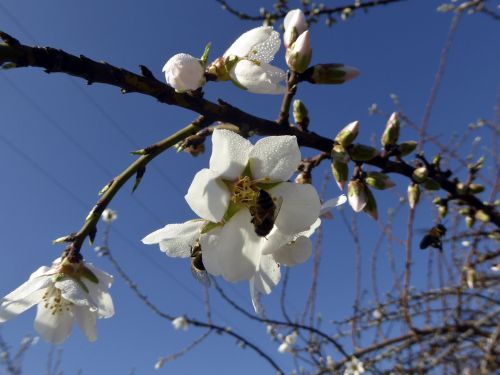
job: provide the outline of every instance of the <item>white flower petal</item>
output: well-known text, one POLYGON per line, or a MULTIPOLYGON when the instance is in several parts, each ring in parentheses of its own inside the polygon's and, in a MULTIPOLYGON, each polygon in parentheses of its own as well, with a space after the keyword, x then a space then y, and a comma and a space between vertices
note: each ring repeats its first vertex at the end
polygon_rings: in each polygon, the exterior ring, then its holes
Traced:
POLYGON ((287 182, 283 182, 269 191, 273 197, 282 197, 283 200, 280 211, 274 224, 284 233, 294 234, 306 230, 318 219, 321 205, 316 189, 311 184, 295 184, 287 182))
POLYGON ((222 227, 219 227, 212 230, 205 235, 200 238, 200 243, 202 250, 202 261, 205 268, 208 273, 214 276, 218 276, 222 274, 222 269, 219 263, 219 238, 222 231, 222 227))
POLYGON ((230 70, 230 76, 232 80, 250 92, 260 94, 281 94, 286 90, 284 85, 286 77, 286 73, 281 69, 265 63, 255 64, 257 63, 247 60, 241 60, 230 70))
POLYGON ((201 218, 214 222, 219 222, 223 217, 229 205, 230 193, 228 189, 218 177, 218 174, 208 169, 203 169, 195 175, 186 195, 185 198, 192 210, 201 218))
POLYGON ((269 178, 272 181, 285 181, 289 179, 296 170, 301 160, 300 150, 295 136, 269 136, 261 139, 256 143, 249 156, 252 174, 255 179, 269 178))
POLYGON ((347 202, 347 195, 343 194, 336 198, 333 198, 324 202, 321 206, 321 214, 323 214, 338 206, 342 205, 347 202))
POLYGON ((321 225, 321 220, 319 217, 308 229, 302 232, 298 233, 295 237, 295 239, 301 236, 309 237, 312 236, 317 228, 321 225))
POLYGON ((258 314, 262 313, 263 309, 263 308, 260 302, 260 295, 255 286, 255 274, 249 281, 249 287, 252 304, 255 312, 258 314))
POLYGON ((281 276, 279 264, 275 260, 272 255, 262 255, 260 261, 259 268, 254 277, 255 283, 255 288, 261 293, 266 294, 270 294, 272 290, 279 282, 281 276))
POLYGON ((285 233, 281 232, 275 225, 272 230, 266 237, 267 239, 262 246, 262 250, 261 251, 263 255, 267 255, 273 253, 278 249, 286 244, 290 243, 295 237, 295 234, 285 233))
POLYGON ((289 11, 285 17, 284 22, 284 30, 285 28, 284 37, 284 43, 286 48, 293 43, 292 36, 294 34, 293 29, 294 27, 296 33, 295 35, 296 37, 301 34, 307 29, 307 25, 304 13, 299 9, 296 9, 289 11))
POLYGON ((261 253, 260 247, 264 238, 257 236, 251 223, 251 216, 247 209, 243 209, 238 212, 219 230, 209 232, 205 237, 209 238, 204 241, 202 237, 202 244, 203 262, 208 271, 212 273, 206 265, 205 260, 210 264, 210 268, 215 262, 220 268, 220 272, 225 279, 233 282, 246 279, 250 279, 256 271, 259 263, 261 253))
MULTIPOLYGON (((88 280, 83 280, 89 291, 89 296, 93 302, 97 307, 97 318, 108 318, 114 316, 114 307, 113 302, 108 290, 111 285, 112 280, 112 276, 107 274, 96 268, 92 266, 91 270, 97 277, 100 283, 94 283, 88 280), (102 274, 107 275, 103 276, 102 274)), ((89 310, 88 306, 86 310, 89 310)))
POLYGON ((72 308, 67 309, 65 308, 61 311, 53 315, 51 309, 45 307, 43 303, 38 304, 36 317, 34 323, 34 328, 39 335, 45 340, 54 344, 61 344, 70 334, 74 319, 73 310, 72 308))
POLYGON ((79 306, 75 306, 73 310, 76 319, 82 331, 90 342, 97 340, 96 329, 96 320, 97 316, 96 312, 90 311, 87 307, 79 306))
POLYGON ((293 266, 305 262, 309 258, 312 253, 312 243, 310 239, 304 236, 299 236, 295 241, 290 244, 286 244, 272 254, 276 262, 289 266, 293 266))
POLYGON ((253 146, 252 146, 251 142, 232 131, 223 129, 215 129, 212 136, 212 152, 210 160, 209 169, 219 174, 222 179, 229 180, 234 180, 243 173, 248 161, 248 156, 253 146))
POLYGON ((202 220, 194 220, 179 224, 169 224, 162 228, 150 234, 141 240, 145 244, 155 244, 159 243, 161 250, 171 257, 190 257, 191 253, 191 248, 199 237, 201 228, 206 222, 202 220))
POLYGON ((45 293, 45 285, 38 283, 38 285, 33 285, 25 286, 26 282, 18 288, 0 301, 0 324, 15 317, 41 301, 44 293, 45 293), (9 296, 18 291, 21 287, 25 290, 30 289, 30 294, 24 294, 22 298, 19 299, 15 298, 10 298, 9 296))
POLYGON ((90 309, 97 310, 97 305, 92 299, 90 293, 87 293, 77 281, 67 277, 57 282, 53 285, 61 291, 62 297, 78 306, 86 306, 90 309))
POLYGON ((244 33, 239 37, 236 40, 223 55, 224 58, 231 56, 237 56, 242 58, 247 57, 251 58, 260 62, 270 62, 279 48, 280 43, 279 34, 269 26, 262 26, 250 30, 244 33))

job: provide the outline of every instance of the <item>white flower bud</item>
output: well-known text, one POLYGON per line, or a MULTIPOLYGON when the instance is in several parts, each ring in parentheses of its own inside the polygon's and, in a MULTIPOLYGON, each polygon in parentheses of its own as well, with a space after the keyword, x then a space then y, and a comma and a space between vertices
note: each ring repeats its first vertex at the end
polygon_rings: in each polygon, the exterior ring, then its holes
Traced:
POLYGON ((300 9, 296 9, 288 12, 284 20, 284 29, 285 27, 284 36, 284 43, 286 49, 297 39, 297 37, 307 30, 307 25, 304 13, 300 9))
POLYGON ((189 324, 185 317, 183 316, 179 316, 172 321, 172 326, 173 324, 174 329, 179 330, 187 330, 189 326, 189 324))
POLYGON ((286 51, 286 62, 290 69, 297 72, 302 73, 307 69, 311 60, 312 54, 312 50, 310 44, 310 38, 309 31, 305 30, 297 39, 286 51))
POLYGON ((366 206, 367 202, 367 197, 366 193, 365 188, 362 182, 358 180, 353 180, 349 182, 348 189, 348 201, 350 205, 355 212, 360 212, 366 206))
POLYGON ((165 73, 165 77, 168 84, 173 87, 176 91, 181 92, 189 91, 198 89, 205 83, 204 70, 200 60, 188 54, 180 53, 170 58, 164 66, 162 71, 165 73))

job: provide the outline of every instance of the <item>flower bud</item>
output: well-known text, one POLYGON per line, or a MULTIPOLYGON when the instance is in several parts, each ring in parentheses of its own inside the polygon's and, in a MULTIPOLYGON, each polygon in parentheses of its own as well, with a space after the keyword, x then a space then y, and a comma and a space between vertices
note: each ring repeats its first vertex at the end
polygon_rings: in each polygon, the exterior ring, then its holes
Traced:
POLYGON ((349 151, 349 153, 352 159, 356 161, 367 161, 373 159, 378 153, 378 152, 375 148, 361 144, 354 144, 349 151))
POLYGON ((304 13, 299 9, 295 9, 288 12, 284 20, 284 43, 285 49, 292 45, 301 34, 307 30, 307 25, 304 13))
POLYGON ((355 121, 350 123, 346 126, 339 132, 335 138, 335 142, 336 140, 343 148, 347 148, 354 141, 357 136, 359 132, 359 121, 355 121))
POLYGON ((366 190, 367 190, 362 182, 358 180, 351 180, 348 185, 348 201, 350 205, 355 212, 359 212, 364 209, 367 203, 367 197, 366 190))
POLYGON ((414 210, 419 201, 420 195, 420 189, 418 185, 413 183, 408 186, 408 188, 407 192, 409 207, 414 210))
POLYGON ((418 183, 421 183, 425 181, 426 180, 428 175, 428 171, 426 167, 424 166, 417 168, 413 171, 413 175, 412 176, 414 181, 418 183))
POLYGON ((336 144, 332 149, 331 155, 332 159, 332 160, 340 162, 347 163, 349 160, 349 156, 345 150, 340 144, 336 144))
POLYGON ((397 147, 399 155, 399 156, 403 157, 408 155, 412 153, 416 148, 418 143, 415 141, 407 141, 399 144, 397 147))
POLYGON ((293 104, 293 115, 295 123, 300 124, 308 123, 309 121, 308 111, 306 107, 303 103, 303 102, 299 100, 295 100, 293 104))
POLYGON ((441 186, 440 185, 438 182, 433 179, 429 178, 426 178, 423 184, 423 185, 426 190, 430 190, 434 191, 439 190, 441 186))
POLYGON ((475 222, 475 218, 472 216, 469 215, 465 217, 465 221, 467 228, 471 229, 474 226, 475 222))
POLYGON ((477 275, 475 269, 472 268, 468 266, 464 267, 464 270, 466 278, 466 283, 469 289, 474 289, 476 283, 477 275))
POLYGON ((178 92, 184 92, 199 89, 205 82, 204 73, 204 69, 200 61, 196 58, 188 54, 180 53, 170 58, 164 66, 162 71, 164 72, 167 83, 171 86, 178 92))
POLYGON ((368 187, 364 186, 364 190, 367 198, 365 207, 362 210, 375 220, 378 220, 378 213, 376 201, 374 196, 370 189, 368 187))
POLYGON ((444 219, 448 212, 448 206, 446 205, 439 205, 438 208, 438 212, 440 219, 444 219))
POLYGON ((433 158, 431 163, 434 167, 439 169, 440 167, 441 158, 441 154, 438 154, 433 158))
POLYGON ((475 218, 479 220, 484 223, 488 223, 490 221, 490 217, 487 213, 482 210, 477 210, 475 214, 475 218))
POLYGON ((331 165, 332 169, 332 173, 338 186, 341 190, 343 190, 348 179, 348 164, 343 162, 338 161, 334 161, 331 165))
POLYGON ((297 39, 286 51, 286 61, 288 66, 290 70, 302 73, 307 69, 310 63, 312 55, 312 50, 310 44, 310 39, 309 30, 305 30, 297 39))
POLYGON ((400 123, 397 112, 394 112, 390 117, 387 123, 383 134, 381 138, 381 142, 382 146, 387 147, 393 146, 397 143, 399 136, 400 127, 400 123))
POLYGON ((458 194, 466 194, 467 192, 467 187, 464 183, 460 182, 456 184, 456 187, 458 194))
POLYGON ((359 71, 357 69, 341 64, 318 64, 311 67, 305 71, 303 75, 303 79, 311 83, 316 84, 341 84, 355 78, 359 75, 359 71))
POLYGON ((395 186, 395 184, 392 180, 391 181, 387 175, 379 172, 369 172, 368 171, 367 176, 365 179, 366 184, 376 189, 380 190, 384 190, 388 188, 391 188, 395 186))
POLYGON ((479 184, 473 183, 472 182, 469 186, 469 191, 473 194, 477 194, 482 192, 485 190, 484 186, 479 184))

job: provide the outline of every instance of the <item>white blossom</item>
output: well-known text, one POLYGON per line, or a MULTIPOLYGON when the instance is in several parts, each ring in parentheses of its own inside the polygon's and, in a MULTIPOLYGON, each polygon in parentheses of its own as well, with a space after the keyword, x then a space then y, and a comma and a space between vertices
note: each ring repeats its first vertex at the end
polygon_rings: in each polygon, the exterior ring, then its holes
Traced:
POLYGON ((224 54, 223 57, 228 67, 230 78, 236 85, 254 93, 267 94, 280 94, 284 92, 284 82, 287 74, 282 70, 269 64, 273 59, 280 46, 280 40, 279 33, 275 31, 269 26, 262 26, 250 30, 242 34, 229 48, 224 54))
POLYGON ((108 292, 113 280, 112 276, 85 262, 71 263, 66 259, 57 258, 50 267, 42 266, 30 276, 29 280, 24 283, 15 290, 0 300, 0 323, 7 321, 37 304, 37 312, 34 324, 34 328, 43 339, 55 344, 62 343, 69 335, 75 319, 90 342, 96 340, 96 318, 108 318, 114 315, 114 309, 111 297, 108 292))
POLYGON ((360 375, 364 373, 365 371, 363 362, 362 362, 358 359, 356 357, 352 357, 351 361, 346 362, 345 367, 344 375, 360 375))
POLYGON ((172 324, 175 330, 186 330, 189 328, 189 324, 187 320, 184 316, 180 316, 172 320, 172 324))
POLYGON ((212 153, 208 169, 203 169, 196 174, 185 197, 191 208, 201 219, 178 224, 170 224, 150 234, 143 239, 144 244, 159 244, 161 250, 174 257, 189 257, 194 244, 201 245, 203 264, 209 274, 216 276, 221 275, 229 281, 249 280, 253 301, 257 291, 268 295, 280 279, 278 259, 284 264, 293 265, 305 261, 311 253, 312 245, 308 237, 315 231, 310 229, 316 221, 319 226, 320 201, 315 188, 311 184, 299 185, 288 182, 301 160, 300 152, 295 136, 279 136, 263 138, 254 145, 237 134, 228 130, 216 129, 212 137, 212 153), (262 190, 281 203, 276 209, 274 225, 269 234, 264 237, 257 234, 252 220, 257 196, 262 190))
POLYGON ((166 82, 177 91, 180 92, 195 90, 201 87, 205 82, 204 73, 204 69, 200 60, 188 54, 183 53, 179 53, 169 59, 164 66, 162 70, 165 74, 166 82))

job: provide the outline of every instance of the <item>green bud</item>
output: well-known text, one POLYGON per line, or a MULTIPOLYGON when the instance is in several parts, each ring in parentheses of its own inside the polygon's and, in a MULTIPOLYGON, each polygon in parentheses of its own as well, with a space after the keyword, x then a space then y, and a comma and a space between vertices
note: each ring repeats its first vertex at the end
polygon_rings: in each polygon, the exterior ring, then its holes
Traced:
POLYGON ((336 140, 343 148, 347 148, 354 141, 357 136, 359 132, 359 121, 355 121, 350 123, 346 126, 339 132, 335 138, 335 142, 336 140))
POLYGON ((353 79, 359 75, 359 71, 357 69, 341 64, 317 64, 307 69, 303 74, 302 78, 307 81, 314 84, 341 84, 352 79, 353 79))
POLYGON ((456 186, 457 192, 460 194, 466 194, 467 192, 467 186, 463 183, 459 182, 461 183, 457 183, 456 186))
POLYGON ((433 159, 431 163, 431 164, 437 168, 441 167, 440 166, 441 158, 441 154, 437 154, 433 159))
POLYGON ((465 217, 465 221, 467 228, 471 229, 474 225, 475 221, 475 218, 469 215, 465 217))
POLYGON ((67 242, 68 236, 64 236, 60 237, 52 241, 53 246, 54 245, 62 243, 67 242))
POLYGON ((389 178, 386 174, 378 172, 368 172, 366 177, 365 180, 366 184, 376 189, 380 190, 384 190, 388 188, 391 188, 395 186, 395 183, 391 180, 389 178))
POLYGON ((367 203, 367 196, 366 191, 368 190, 362 182, 358 180, 351 180, 348 185, 348 201, 350 205, 355 212, 359 212, 364 209, 367 203))
POLYGON ((473 194, 477 194, 482 192, 485 190, 484 186, 479 184, 473 183, 472 182, 469 186, 469 191, 473 194))
POLYGON ((418 183, 421 183, 425 181, 426 180, 428 175, 428 171, 426 167, 425 166, 414 169, 412 177, 414 181, 418 183))
POLYGON ((399 137, 400 127, 400 123, 397 112, 394 112, 390 117, 387 123, 383 134, 381 138, 381 142, 382 146, 387 147, 394 146, 397 142, 399 137))
POLYGON ((412 153, 416 148, 418 144, 416 141, 408 141, 400 143, 397 147, 398 151, 400 156, 403 157, 408 155, 412 153))
POLYGON ((346 163, 341 162, 337 161, 333 161, 331 165, 333 175, 337 184, 341 190, 343 190, 348 179, 348 175, 349 173, 348 168, 348 164, 346 163))
POLYGON ((482 210, 477 210, 475 214, 475 218, 479 220, 484 223, 488 223, 490 221, 490 217, 487 213, 482 210))
POLYGON ((294 120, 297 124, 302 123, 306 122, 304 121, 309 121, 308 111, 306 107, 303 103, 303 102, 299 100, 295 100, 293 104, 293 114, 294 120))
POLYGON ((448 208, 447 205, 439 205, 438 208, 439 217, 442 219, 444 219, 448 212, 448 208))
POLYGON ((349 156, 343 147, 339 144, 335 144, 333 148, 332 149, 331 156, 333 161, 339 161, 337 162, 347 163, 349 160, 349 156))
POLYGON ((375 220, 378 220, 378 213, 376 200, 373 194, 369 188, 365 186, 364 188, 366 196, 366 204, 363 210, 365 212, 375 220))
POLYGON ((470 215, 470 209, 468 208, 463 208, 459 210, 458 209, 458 213, 463 216, 470 215))
POLYGON ((426 178, 423 184, 423 185, 426 190, 430 190, 435 191, 439 190, 441 187, 439 183, 433 179, 429 178, 426 178))
POLYGON ((413 209, 415 208, 419 201, 420 195, 420 189, 418 185, 413 183, 408 186, 407 193, 409 206, 412 210, 413 209))
POLYGON ((372 147, 361 144, 352 144, 351 149, 350 148, 349 153, 352 159, 356 161, 367 161, 373 159, 378 153, 377 149, 376 149, 372 147))

